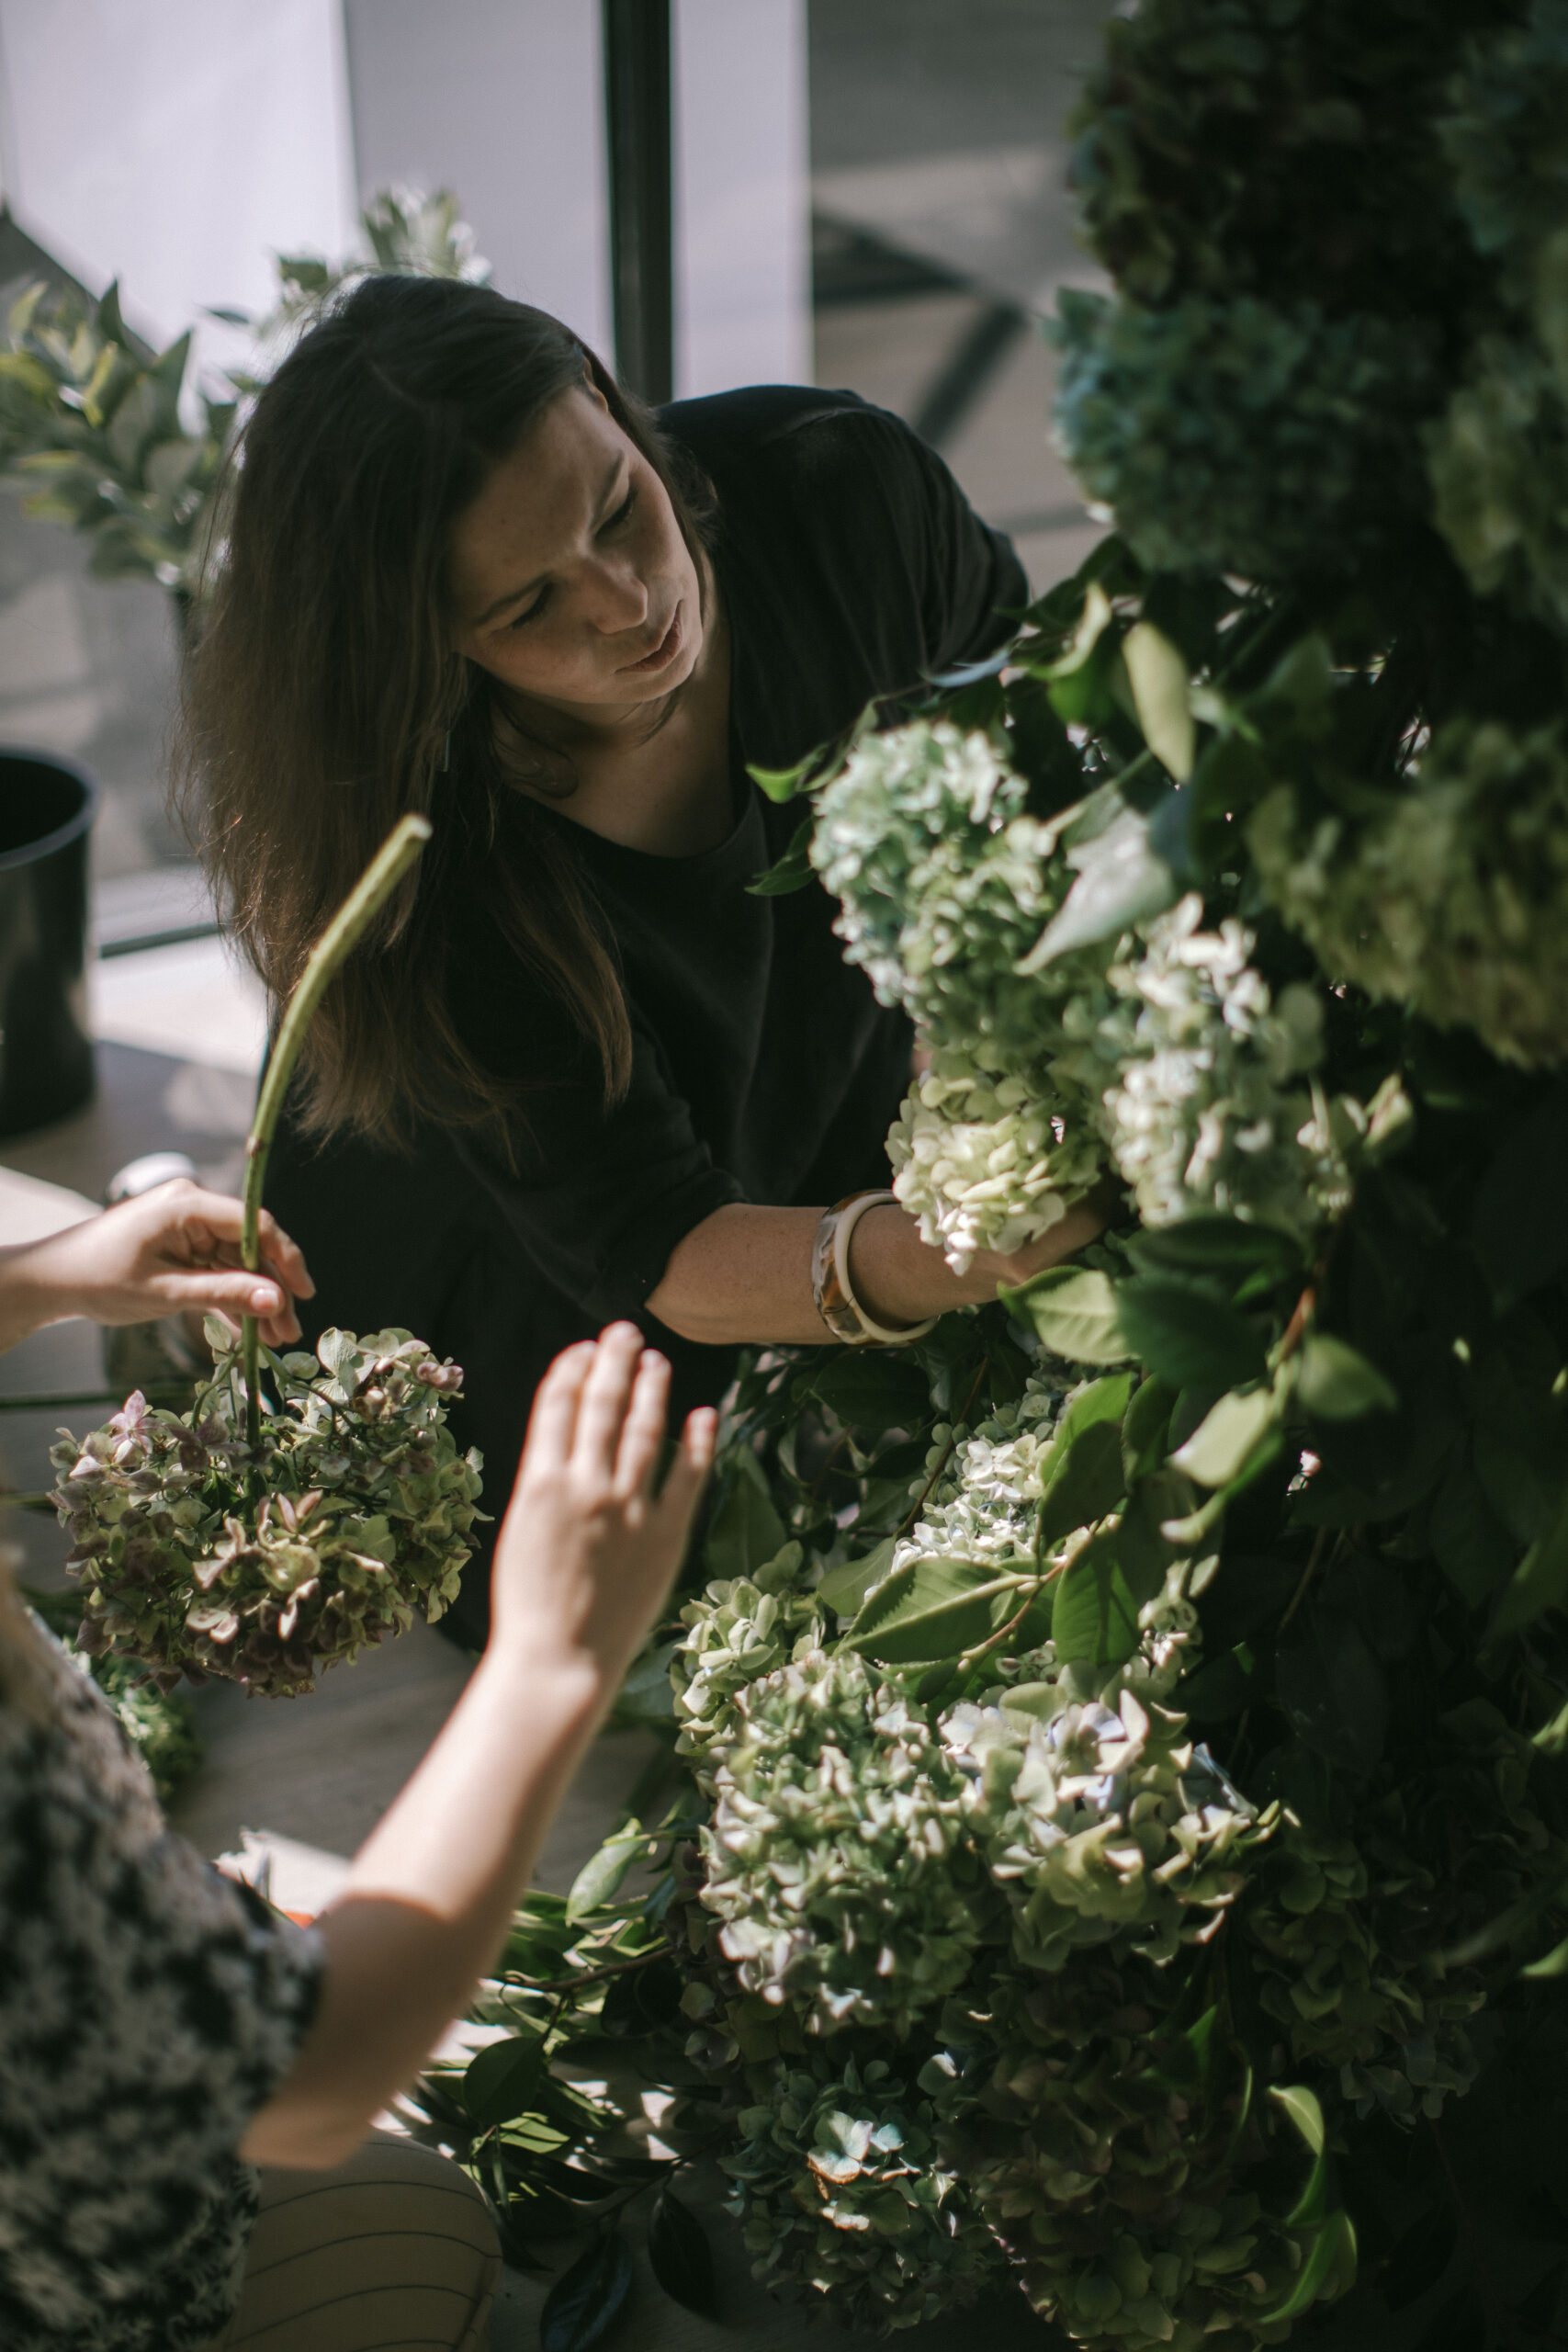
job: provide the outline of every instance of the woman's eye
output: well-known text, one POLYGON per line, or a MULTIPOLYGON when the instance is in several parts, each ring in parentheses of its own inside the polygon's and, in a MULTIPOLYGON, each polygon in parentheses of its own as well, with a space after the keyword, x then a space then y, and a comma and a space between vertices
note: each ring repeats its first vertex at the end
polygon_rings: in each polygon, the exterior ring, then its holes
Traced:
POLYGON ((532 605, 517 615, 507 626, 509 629, 514 630, 526 625, 535 619, 542 613, 549 600, 551 593, 551 584, 547 582, 532 605))
POLYGON ((629 517, 637 500, 637 492, 635 484, 628 492, 619 507, 606 519, 604 529, 607 531, 615 529, 629 517))

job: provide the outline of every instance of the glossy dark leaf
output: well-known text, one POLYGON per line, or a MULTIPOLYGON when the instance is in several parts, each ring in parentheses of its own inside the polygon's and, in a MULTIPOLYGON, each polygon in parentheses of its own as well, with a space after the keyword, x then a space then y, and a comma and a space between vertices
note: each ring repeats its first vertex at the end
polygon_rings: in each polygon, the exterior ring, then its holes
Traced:
POLYGON ((1055 1585, 1051 1634, 1060 1658, 1101 1667, 1115 1666, 1133 1655, 1138 1644, 1138 1605, 1125 1580, 1112 1538, 1094 1538, 1075 1558, 1055 1585))
POLYGON ((1264 1343, 1247 1317, 1204 1285, 1168 1277, 1140 1277, 1116 1286, 1116 1306, 1122 1331, 1130 1349, 1156 1374, 1176 1389, 1198 1385, 1229 1390, 1262 1377, 1266 1369, 1264 1343))
POLYGON ((831 1353, 810 1382, 814 1393, 844 1424, 874 1436, 889 1430, 916 1428, 929 1417, 931 1409, 929 1384, 919 1366, 898 1352, 847 1350, 831 1353))
POLYGON ((1303 1342, 1299 1359, 1297 1395, 1303 1410, 1315 1419, 1337 1421, 1356 1419, 1371 1412, 1398 1410, 1399 1396, 1386 1376, 1353 1346, 1331 1334, 1312 1332, 1303 1342))
POLYGON ((604 2335, 624 2306, 633 2280, 633 2265, 629 2250, 618 2233, 611 2233, 598 2239, 557 2281, 545 2301, 540 2320, 541 2352, 585 2352, 604 2335))
POLYGON ((1505 1136, 1475 1195, 1471 1231, 1475 1250, 1499 1306, 1506 1308, 1568 1266, 1568 1214, 1563 1213, 1563 1170, 1568 1167, 1568 1087, 1559 1083, 1505 1136))
POLYGON ((1497 1634, 1515 1632, 1550 1609, 1568 1607, 1568 1494, 1563 1495, 1551 1525, 1530 1546, 1501 1594, 1491 1628, 1497 1634))
POLYGON ((1138 1272, 1210 1279, 1233 1291, 1259 1276, 1272 1285, 1301 1277, 1303 1268, 1303 1251, 1294 1238, 1272 1227, 1221 1215, 1200 1214, 1159 1228, 1143 1228, 1129 1238, 1128 1250, 1138 1272))
POLYGON ((813 815, 807 815, 797 828, 787 848, 776 862, 747 888, 748 895, 765 897, 787 895, 807 887, 815 877, 808 853, 815 821, 813 815))
POLYGON ((1474 1471, 1468 1446, 1456 1459, 1435 1496, 1427 1523, 1427 1536, 1433 1554, 1445 1575, 1471 1607, 1482 1605, 1511 1573, 1517 1560, 1517 1547, 1492 1510, 1474 1471))
POLYGON ((477 2130, 489 2131, 525 2112, 537 2097, 547 2076, 541 2041, 535 2035, 515 2036, 486 2045, 469 2062, 462 2079, 462 2100, 477 2130))
POLYGON ((701 2316, 712 2318, 716 2313, 712 2254, 703 2227, 688 2209, 667 2188, 659 2197, 651 2217, 647 2245, 649 2262, 658 2282, 674 2301, 701 2316))
POLYGON ((1024 1597, 1016 1572, 998 1574, 996 1563, 925 1556, 906 1564, 882 1582, 863 1605, 845 1637, 846 1646, 886 1663, 917 1663, 955 1657, 983 1640, 1011 1615, 1024 1597))
POLYGON ((1041 1549, 1113 1510, 1125 1493, 1122 1464, 1121 1429, 1132 1395, 1134 1374, 1124 1373, 1096 1381, 1075 1396, 1066 1409, 1042 1468, 1043 1505, 1038 1535, 1041 1549))
POLYGON ((1370 1773, 1381 1759, 1386 1733, 1389 1703, 1386 1679, 1360 1630, 1349 1616, 1324 1607, 1305 1608, 1280 1642, 1276 1656, 1276 1696, 1297 1736, 1329 1762, 1359 1773, 1370 1773))
POLYGON ((1178 1392, 1153 1376, 1145 1378, 1131 1399, 1122 1428, 1122 1473, 1129 1490, 1161 1464, 1167 1455, 1169 1427, 1178 1392))
POLYGON ((732 1455, 731 1481, 713 1516, 704 1551, 707 1577, 717 1579, 750 1576, 776 1556, 785 1542, 785 1529, 773 1505, 760 1464, 750 1452, 741 1451, 732 1455))
POLYGON ((1069 1362, 1089 1364, 1111 1364, 1124 1362, 1133 1351, 1122 1331, 1115 1290, 1106 1275, 1087 1268, 1057 1267, 1047 1270, 1022 1288, 999 1293, 1004 1304, 1023 1324, 1032 1325, 1044 1347, 1069 1362))

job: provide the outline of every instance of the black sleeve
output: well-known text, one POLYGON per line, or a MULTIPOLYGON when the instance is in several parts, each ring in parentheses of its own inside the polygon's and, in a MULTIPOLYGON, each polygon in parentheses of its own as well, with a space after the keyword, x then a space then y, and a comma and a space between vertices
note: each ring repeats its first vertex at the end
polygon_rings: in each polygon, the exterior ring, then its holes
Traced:
POLYGON ((708 1147, 697 1136, 689 1108, 674 1089, 659 1044, 633 1011, 631 1081, 622 1101, 606 1110, 599 1083, 586 1079, 534 1089, 510 1124, 507 1147, 475 1136, 458 1137, 458 1151, 495 1201, 509 1230, 541 1276, 599 1321, 636 1313, 657 1286, 675 1244, 715 1210, 747 1197, 736 1176, 716 1165, 708 1147))

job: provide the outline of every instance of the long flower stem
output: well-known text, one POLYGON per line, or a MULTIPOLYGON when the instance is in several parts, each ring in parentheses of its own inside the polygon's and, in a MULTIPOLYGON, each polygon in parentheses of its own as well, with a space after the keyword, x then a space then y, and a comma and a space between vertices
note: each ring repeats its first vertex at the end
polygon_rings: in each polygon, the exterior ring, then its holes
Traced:
MULTIPOLYGON (((247 1138, 242 1241, 243 1266, 249 1272, 260 1271, 259 1216, 266 1162, 276 1127, 308 1027, 331 981, 393 890, 419 857, 433 831, 427 820, 411 812, 400 820, 316 943, 289 1000, 259 1091, 251 1133, 247 1138)), ((256 1319, 248 1314, 243 1320, 243 1351, 247 1411, 247 1441, 254 1451, 260 1438, 259 1336, 256 1319)))

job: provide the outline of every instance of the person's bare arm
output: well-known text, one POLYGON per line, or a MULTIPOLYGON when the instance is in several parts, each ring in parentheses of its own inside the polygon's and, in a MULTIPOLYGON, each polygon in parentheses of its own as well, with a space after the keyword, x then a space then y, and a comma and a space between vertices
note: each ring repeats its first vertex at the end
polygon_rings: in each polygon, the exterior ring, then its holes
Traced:
MULTIPOLYGON (((810 1255, 821 1209, 733 1204, 713 1213, 677 1243, 660 1283, 646 1302, 651 1314, 684 1339, 713 1343, 826 1343, 833 1339, 815 1309, 810 1281, 810 1255)), ((1073 1208, 1042 1238, 1011 1257, 983 1252, 962 1277, 953 1272, 940 1251, 921 1241, 917 1220, 894 1204, 881 1204, 860 1216, 851 1238, 850 1269, 857 1300, 875 1321, 892 1329, 953 1308, 992 1299, 999 1283, 1017 1283, 1092 1241, 1106 1223, 1106 1203, 1093 1198, 1073 1208)))
POLYGON ((626 1324, 558 1357, 539 1388, 516 1486, 496 1548, 491 1645, 427 1758, 356 1855, 344 1893, 321 1919, 328 1962, 319 2014, 290 2073, 253 2122, 239 2153, 250 2162, 302 2168, 329 2167, 347 2157, 392 2096, 413 2077, 495 1957, 566 1786, 670 1589, 714 1445, 715 1415, 694 1413, 660 1493, 651 1487, 664 1428, 670 1367, 626 1324))
POLYGON ((264 1210, 258 1227, 265 1272, 250 1274, 241 1268, 242 1204, 180 1177, 39 1241, 0 1249, 0 1350, 51 1323, 79 1315, 107 1325, 128 1324, 189 1310, 257 1315, 265 1344, 284 1347, 301 1336, 292 1299, 310 1295, 314 1288, 299 1249, 264 1210))

